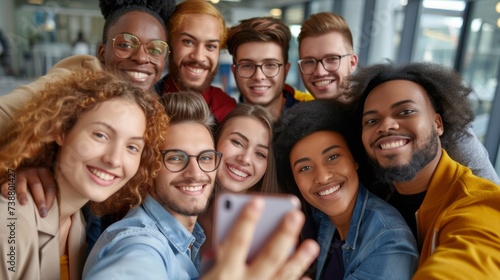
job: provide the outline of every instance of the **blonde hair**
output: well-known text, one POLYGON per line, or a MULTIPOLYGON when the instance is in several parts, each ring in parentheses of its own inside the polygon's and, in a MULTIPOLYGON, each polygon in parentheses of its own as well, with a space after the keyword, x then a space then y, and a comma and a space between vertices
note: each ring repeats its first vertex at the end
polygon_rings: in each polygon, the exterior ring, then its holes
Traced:
POLYGON ((95 208, 97 214, 103 214, 108 212, 123 211, 129 208, 140 204, 145 194, 144 184, 151 181, 157 174, 161 167, 160 145, 164 142, 168 123, 168 119, 157 97, 153 92, 145 91, 118 77, 108 72, 87 70, 74 73, 58 81, 48 84, 22 109, 18 112, 7 134, 0 137, 0 178, 5 177, 9 169, 14 169, 24 167, 54 167, 59 148, 55 141, 60 135, 67 133, 73 128, 80 115, 92 109, 98 104, 114 98, 123 98, 138 105, 144 113, 146 118, 146 130, 144 134, 145 145, 141 157, 140 165, 135 175, 119 191, 95 208))
POLYGON ((184 21, 186 15, 190 14, 201 15, 208 15, 214 17, 218 21, 220 28, 221 33, 220 40, 220 47, 224 48, 226 43, 227 37, 227 31, 225 21, 223 17, 217 9, 209 1, 201 0, 188 0, 181 3, 177 4, 175 9, 167 24, 167 42, 169 46, 173 46, 174 35, 178 30, 184 21))
POLYGON ((347 48, 348 47, 352 52, 353 48, 353 43, 352 34, 350 29, 347 23, 343 17, 334 13, 326 12, 311 15, 310 17, 303 22, 300 32, 297 39, 299 44, 299 51, 301 43, 305 38, 323 35, 327 33, 334 32, 339 32, 348 44, 347 48))

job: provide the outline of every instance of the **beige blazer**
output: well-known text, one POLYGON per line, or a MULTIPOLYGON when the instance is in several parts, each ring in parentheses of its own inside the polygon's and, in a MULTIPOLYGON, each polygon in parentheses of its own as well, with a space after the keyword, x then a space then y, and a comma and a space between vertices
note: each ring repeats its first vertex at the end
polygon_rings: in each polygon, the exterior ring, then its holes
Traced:
MULTIPOLYGON (((13 279, 52 280, 60 278, 59 231, 59 208, 56 202, 45 218, 40 218, 32 197, 29 195, 29 204, 22 206, 15 199, 15 206, 10 205, 9 209, 8 200, 2 197, 0 199, 1 218, 0 243, 1 252, 0 259, 0 279, 7 280, 13 279), (12 216, 8 214, 8 209, 14 211, 12 216)), ((85 224, 82 213, 78 212, 71 217, 72 223, 69 233, 68 240, 69 269, 70 279, 81 279, 87 248, 85 240, 85 224)))
POLYGON ((86 55, 75 55, 62 60, 52 67, 48 73, 29 84, 20 86, 11 92, 3 96, 0 96, 0 135, 4 135, 13 121, 13 117, 16 111, 22 108, 33 96, 37 92, 44 88, 45 84, 56 80, 66 76, 76 71, 80 71, 84 69, 99 70, 103 70, 102 64, 97 57, 86 55))

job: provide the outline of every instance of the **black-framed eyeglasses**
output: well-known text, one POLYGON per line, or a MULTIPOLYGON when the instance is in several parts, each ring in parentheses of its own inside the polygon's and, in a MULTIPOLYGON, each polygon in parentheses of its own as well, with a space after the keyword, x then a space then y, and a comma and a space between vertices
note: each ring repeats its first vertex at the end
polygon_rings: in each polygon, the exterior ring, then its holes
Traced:
POLYGON ((134 35, 127 33, 120 33, 113 38, 113 48, 114 52, 118 57, 123 58, 129 58, 136 54, 141 46, 145 46, 145 50, 148 55, 152 61, 160 61, 165 60, 169 51, 168 45, 165 41, 157 39, 149 41, 148 43, 141 43, 139 39, 134 35))
POLYGON ((191 157, 195 157, 200 169, 205 172, 210 172, 215 171, 218 167, 221 161, 222 153, 214 150, 206 150, 197 155, 188 155, 185 151, 173 149, 171 150, 162 150, 161 152, 163 160, 163 163, 166 169, 172 172, 179 172, 185 169, 189 165, 189 161, 191 157))
POLYGON ((260 68, 263 74, 268 78, 272 78, 278 75, 280 71, 280 67, 284 65, 279 63, 273 62, 267 62, 259 65, 260 64, 249 63, 245 63, 235 64, 234 66, 237 70, 238 75, 243 78, 248 78, 253 77, 258 67, 259 68, 260 68))
POLYGON ((340 67, 341 59, 352 54, 346 54, 344 55, 337 55, 327 56, 321 59, 309 58, 298 60, 299 70, 304 74, 309 75, 315 72, 317 68, 318 62, 321 63, 325 70, 331 72, 337 71, 340 67))

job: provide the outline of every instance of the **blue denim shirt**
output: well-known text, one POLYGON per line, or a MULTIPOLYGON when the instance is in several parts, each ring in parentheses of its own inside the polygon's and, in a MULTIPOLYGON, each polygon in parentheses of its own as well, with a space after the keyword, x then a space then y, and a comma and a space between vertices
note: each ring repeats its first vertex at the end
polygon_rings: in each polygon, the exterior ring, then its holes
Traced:
MULTIPOLYGON (((377 279, 386 280, 393 279, 398 280, 411 279, 418 265, 418 251, 416 242, 411 231, 398 211, 387 203, 366 190, 362 185, 360 185, 347 237, 342 248, 343 256, 343 262, 345 270, 344 279, 377 279)), ((335 232, 335 227, 327 215, 317 209, 313 209, 313 218, 319 226, 317 240, 320 246, 320 253, 317 259, 317 266, 316 279, 328 279, 328 275, 321 275, 325 267, 329 249, 335 232)))
POLYGON ((172 279, 176 280, 187 279, 195 279, 199 278, 200 259, 199 250, 206 237, 200 225, 196 224, 192 234, 151 196, 147 196, 142 205, 132 210, 121 220, 108 227, 99 238, 86 261, 83 274, 83 279, 97 279, 101 280, 124 279, 144 280, 149 279, 172 279))

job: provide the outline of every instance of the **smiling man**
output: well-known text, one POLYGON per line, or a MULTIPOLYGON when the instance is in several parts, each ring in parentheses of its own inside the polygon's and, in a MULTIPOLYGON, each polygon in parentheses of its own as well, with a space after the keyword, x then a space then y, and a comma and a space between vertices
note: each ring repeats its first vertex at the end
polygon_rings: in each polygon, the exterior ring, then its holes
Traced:
POLYGON ((300 59, 298 62, 302 80, 306 88, 316 99, 331 98, 338 99, 345 102, 347 99, 341 95, 340 86, 344 80, 354 72, 358 64, 358 57, 354 52, 352 35, 349 26, 343 17, 332 13, 325 12, 312 15, 304 21, 298 38, 300 59))
MULTIPOLYGON (((421 250, 419 267, 413 279, 500 279, 500 223, 496 222, 500 219, 500 187, 491 181, 473 175, 470 169, 453 160, 442 147, 461 141, 474 117, 468 98, 472 91, 453 70, 436 64, 424 63, 414 63, 401 67, 385 64, 374 65, 360 70, 352 77, 353 85, 352 92, 359 96, 357 116, 362 127, 362 141, 367 154, 373 163, 375 172, 383 182, 393 184, 395 190, 389 200, 402 214, 418 240, 421 250)), ((472 157, 481 151, 470 146, 472 157)))
POLYGON ((194 279, 199 277, 200 258, 199 250, 206 237, 201 227, 197 222, 197 216, 204 212, 213 190, 217 167, 219 166, 222 154, 214 150, 214 142, 211 132, 213 119, 205 103, 203 107, 189 106, 178 106, 179 110, 182 114, 176 114, 170 105, 167 110, 172 116, 167 139, 162 148, 162 167, 149 190, 149 194, 140 206, 131 210, 124 218, 108 227, 96 243, 87 261, 83 275, 83 279, 194 279))
POLYGON ((312 100, 312 96, 294 89, 285 82, 290 66, 288 59, 288 52, 291 35, 290 30, 282 21, 269 17, 260 17, 243 20, 238 25, 231 28, 228 37, 228 51, 233 57, 234 63, 231 68, 238 88, 245 103, 261 105, 270 111, 275 118, 279 117, 283 109, 291 107, 298 102, 312 100))
POLYGON ((199 0, 190 0, 178 4, 167 26, 168 34, 167 41, 171 49, 169 57, 168 74, 154 86, 161 95, 179 91, 193 91, 201 94, 209 106, 217 121, 220 122, 230 111, 236 107, 236 101, 219 88, 210 86, 217 72, 220 49, 225 46, 227 34, 224 18, 210 2, 199 0))

